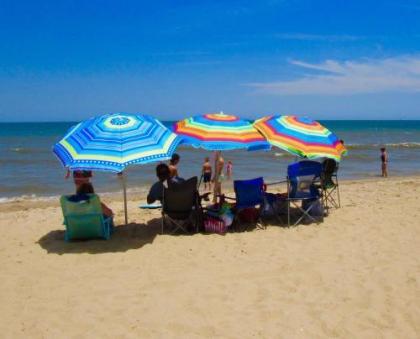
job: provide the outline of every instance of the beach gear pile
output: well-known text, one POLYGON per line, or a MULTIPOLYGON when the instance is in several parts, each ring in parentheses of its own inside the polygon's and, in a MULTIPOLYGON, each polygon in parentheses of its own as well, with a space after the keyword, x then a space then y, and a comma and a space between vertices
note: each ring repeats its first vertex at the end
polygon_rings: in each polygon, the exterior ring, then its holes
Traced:
MULTIPOLYGON (((273 115, 258 119, 253 123, 235 116, 221 112, 194 116, 176 122, 172 129, 166 127, 158 120, 150 116, 142 114, 114 113, 91 118, 72 127, 61 140, 54 145, 53 151, 63 165, 70 170, 85 170, 108 171, 122 174, 128 165, 143 164, 168 160, 180 144, 208 150, 217 151, 244 149, 249 151, 268 150, 273 146, 304 159, 328 158, 338 163, 347 152, 342 140, 318 122, 305 117, 273 115)), ((203 228, 209 232, 224 233, 237 219, 237 207, 222 202, 217 213, 217 222, 214 215, 208 215, 203 228)), ((305 214, 296 223, 314 214, 315 208, 313 204, 308 205, 308 201, 323 199, 323 194, 304 196, 303 191, 296 195, 295 185, 289 174, 287 199, 288 205, 288 222, 290 226, 290 203, 301 202, 299 209, 305 214)), ((309 183, 311 193, 316 188, 323 191, 338 189, 337 168, 334 172, 330 172, 328 185, 309 183)), ((273 196, 270 196, 270 202, 265 198, 247 208, 259 207, 266 215, 273 214, 273 196)), ((125 216, 128 223, 125 181, 123 179, 125 216)), ((329 201, 333 201, 331 194, 326 194, 329 201)), ((321 174, 313 176, 321 179, 321 174)), ((220 193, 215 190, 214 195, 220 193)), ((283 202, 276 202, 277 206, 283 202)), ((327 204, 325 199, 323 205, 327 204)))

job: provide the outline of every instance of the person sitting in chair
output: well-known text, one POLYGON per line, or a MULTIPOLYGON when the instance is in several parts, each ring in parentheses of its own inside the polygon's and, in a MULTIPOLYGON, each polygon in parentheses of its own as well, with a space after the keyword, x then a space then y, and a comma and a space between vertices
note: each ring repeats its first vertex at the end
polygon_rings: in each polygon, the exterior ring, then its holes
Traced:
MULTIPOLYGON (((76 194, 71 197, 70 200, 74 202, 89 200, 89 194, 95 194, 93 186, 91 183, 84 183, 79 186, 78 186, 76 194)), ((101 201, 102 213, 105 218, 111 217, 114 215, 112 210, 107 206, 103 203, 101 201)))
POLYGON ((147 203, 150 204, 155 203, 153 202, 158 201, 162 202, 163 196, 164 185, 168 180, 172 180, 170 178, 170 171, 169 166, 163 163, 160 164, 156 166, 156 175, 159 180, 151 186, 151 187, 147 196, 147 203))
POLYGON ((323 161, 322 165, 323 169, 321 174, 321 178, 323 187, 329 188, 330 187, 335 186, 335 184, 332 179, 333 174, 337 171, 338 167, 338 163, 333 159, 329 158, 327 158, 323 161))

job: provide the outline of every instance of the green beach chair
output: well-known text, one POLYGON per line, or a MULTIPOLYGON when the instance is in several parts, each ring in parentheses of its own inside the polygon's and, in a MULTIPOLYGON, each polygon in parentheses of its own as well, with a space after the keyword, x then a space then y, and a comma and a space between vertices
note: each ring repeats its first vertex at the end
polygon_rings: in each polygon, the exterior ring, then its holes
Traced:
POLYGON ((73 196, 62 196, 60 199, 64 220, 63 224, 66 226, 65 241, 69 241, 75 239, 79 239, 100 238, 109 239, 113 226, 113 221, 112 217, 107 218, 103 217, 101 203, 98 196, 94 194, 88 194, 86 200, 75 200, 73 196))

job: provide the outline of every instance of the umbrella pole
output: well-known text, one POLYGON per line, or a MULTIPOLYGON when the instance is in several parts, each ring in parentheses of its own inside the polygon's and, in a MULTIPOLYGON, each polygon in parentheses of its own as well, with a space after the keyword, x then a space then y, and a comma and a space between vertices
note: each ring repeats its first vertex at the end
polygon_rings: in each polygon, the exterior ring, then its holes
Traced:
POLYGON ((128 219, 127 204, 126 184, 126 178, 124 172, 121 172, 121 177, 123 189, 124 201, 124 207, 125 225, 129 224, 128 223, 128 219))

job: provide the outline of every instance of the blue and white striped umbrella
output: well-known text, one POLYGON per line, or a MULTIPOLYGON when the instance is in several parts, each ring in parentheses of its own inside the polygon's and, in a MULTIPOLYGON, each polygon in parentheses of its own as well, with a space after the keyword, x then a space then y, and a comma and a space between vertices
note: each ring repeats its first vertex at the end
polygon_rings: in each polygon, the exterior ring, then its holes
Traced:
POLYGON ((72 170, 80 169, 119 172, 123 171, 128 164, 142 164, 166 160, 170 158, 181 140, 181 138, 167 128, 158 120, 147 115, 119 113, 95 117, 80 123, 70 129, 63 139, 54 146, 53 151, 58 157, 64 166, 72 170))

